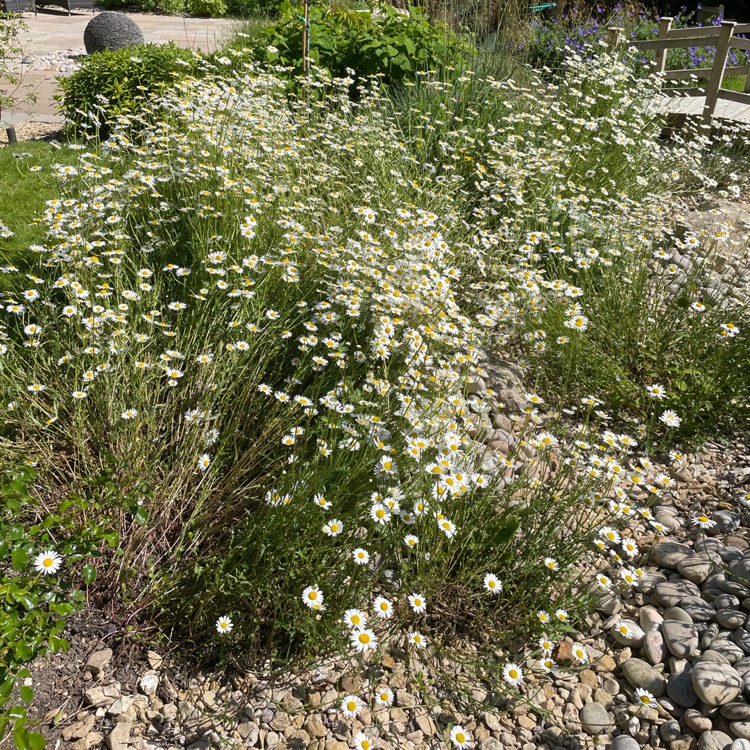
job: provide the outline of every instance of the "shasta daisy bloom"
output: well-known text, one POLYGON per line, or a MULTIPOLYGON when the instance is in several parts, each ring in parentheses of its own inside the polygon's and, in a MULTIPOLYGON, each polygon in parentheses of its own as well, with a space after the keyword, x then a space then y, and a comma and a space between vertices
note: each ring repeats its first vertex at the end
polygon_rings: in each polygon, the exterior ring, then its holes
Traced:
POLYGON ((392 603, 383 597, 378 596, 375 600, 373 606, 376 616, 381 619, 389 619, 393 613, 393 608, 392 603))
POLYGON ((34 560, 34 568, 40 573, 47 575, 57 573, 62 563, 62 556, 52 550, 48 550, 40 553, 34 560))
POLYGON ((133 408, 124 410, 121 414, 121 418, 126 420, 133 419, 138 415, 138 411, 133 408))
POLYGON ((608 589, 612 586, 612 581, 609 577, 604 574, 600 573, 596 577, 597 582, 600 587, 604 589, 608 589))
POLYGON ((375 694, 375 700, 378 705, 389 706, 393 703, 394 697, 393 691, 387 686, 383 686, 378 689, 375 694))
POLYGON ((557 664, 550 656, 547 656, 541 660, 539 664, 543 671, 548 673, 556 668, 557 664))
POLYGON ((345 624, 351 628, 357 628, 364 627, 367 621, 367 617, 366 613, 358 609, 349 609, 344 614, 343 621, 344 619, 345 624))
POLYGON ((554 646, 553 642, 549 640, 546 636, 542 636, 539 640, 539 646, 543 654, 547 655, 551 654, 554 646))
POLYGON ((341 700, 340 709, 346 718, 355 718, 361 711, 364 707, 364 703, 357 696, 351 695, 347 695, 341 700))
POLYGON ((368 563, 370 559, 370 556, 368 551, 362 548, 357 548, 352 551, 352 557, 355 563, 359 565, 364 565, 368 563))
POLYGON ((426 611, 427 604, 425 598, 420 594, 416 593, 408 596, 409 603, 414 612, 421 613, 426 611))
POLYGON ((610 527, 606 526, 600 529, 599 534, 601 536, 608 541, 614 543, 619 543, 621 538, 620 533, 616 530, 610 527))
POLYGON ((319 588, 311 586, 304 589, 302 593, 302 600, 310 609, 320 609, 322 606, 324 598, 323 594, 319 588))
POLYGON ((692 523, 702 529, 710 529, 716 526, 716 522, 705 515, 700 515, 692 519, 692 523))
POLYGON ((371 518, 377 523, 384 526, 391 518, 391 511, 386 506, 381 503, 376 503, 371 507, 370 514, 371 518))
POLYGON ((198 469, 202 471, 206 471, 209 467, 211 463, 211 459, 208 454, 204 454, 199 457, 198 462, 198 469))
POLYGON ((408 634, 408 642, 412 645, 419 649, 425 648, 427 644, 426 638, 418 631, 413 631, 408 634))
POLYGON ((218 633, 223 635, 231 632, 233 628, 232 620, 229 617, 223 616, 218 618, 215 626, 218 633))
POLYGON ((547 556, 544 560, 544 565, 548 568, 553 571, 559 571, 559 564, 555 559, 547 556))
POLYGON ((652 385, 646 386, 646 391, 651 397, 659 400, 663 399, 666 395, 666 389, 662 386, 658 384, 654 384, 652 385))
POLYGON ((514 663, 508 663, 503 669, 503 679, 509 684, 516 687, 522 684, 524 680, 522 668, 514 663))
POLYGON ((579 644, 575 644, 572 649, 572 656, 578 663, 583 664, 589 660, 589 656, 585 648, 579 644))
POLYGON ((666 410, 659 417, 660 421, 669 427, 672 427, 676 428, 680 426, 681 420, 679 416, 672 410, 666 410))
POLYGON ((635 702, 647 706, 651 706, 655 704, 656 700, 653 694, 646 690, 642 688, 637 688, 635 691, 635 702))
POLYGON ((454 746, 463 749, 468 748, 472 738, 471 734, 460 725, 456 725, 452 727, 450 734, 450 739, 454 746))
POLYGON ((332 519, 322 527, 324 533, 329 536, 334 537, 340 534, 343 530, 343 524, 340 520, 336 519, 332 519))
POLYGON ((547 612, 543 610, 539 610, 538 612, 537 610, 537 617, 542 624, 549 622, 550 618, 550 616, 547 612))
POLYGON ((351 644, 360 654, 371 648, 377 648, 377 639, 373 630, 363 627, 353 629, 350 638, 351 644))
POLYGON ((418 545, 419 541, 418 537, 412 534, 404 536, 404 544, 409 547, 415 547, 418 545))
POLYGON ((353 737, 355 748, 357 750, 372 750, 376 747, 373 742, 365 733, 360 731, 353 737))
POLYGON ((562 609, 555 610, 555 616, 559 621, 564 622, 568 620, 569 616, 566 610, 562 609))
POLYGON ((622 547, 624 551, 628 557, 635 557, 639 553, 639 549, 637 545, 634 540, 630 539, 624 539, 622 542, 622 547))
POLYGON ((444 518, 438 521, 439 528, 440 528, 450 540, 455 534, 456 530, 456 526, 449 520, 444 518))
POLYGON ((631 627, 624 622, 620 620, 614 627, 614 631, 622 636, 627 639, 631 639, 633 636, 631 627))
POLYGON ((502 591, 503 587, 501 582, 494 573, 489 573, 485 575, 483 583, 485 588, 491 593, 498 594, 502 591))

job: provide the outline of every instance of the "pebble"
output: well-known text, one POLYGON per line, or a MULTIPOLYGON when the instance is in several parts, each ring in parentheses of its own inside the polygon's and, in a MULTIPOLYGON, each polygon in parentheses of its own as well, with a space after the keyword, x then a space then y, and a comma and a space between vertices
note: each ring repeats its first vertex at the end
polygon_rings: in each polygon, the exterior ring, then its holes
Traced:
POLYGON ((734 740, 729 750, 750 750, 750 740, 742 738, 734 740))
POLYGON ((716 611, 715 617, 719 625, 725 628, 734 630, 745 625, 747 615, 736 609, 724 608, 716 611))
POLYGON ((679 722, 673 719, 663 723, 659 728, 659 733, 662 740, 669 742, 678 738, 681 734, 681 728, 679 722))
POLYGON ((732 667, 722 664, 702 661, 694 666, 691 675, 692 685, 699 699, 710 706, 718 706, 732 701, 739 694, 742 687, 742 681, 739 675, 732 667))
POLYGON ((696 584, 700 584, 704 582, 721 561, 721 558, 713 553, 705 552, 701 552, 692 556, 686 557, 680 560, 677 566, 678 572, 686 579, 696 584))
POLYGON ((609 750, 641 750, 641 747, 637 741, 631 737, 626 735, 619 735, 614 738, 609 746, 609 750))

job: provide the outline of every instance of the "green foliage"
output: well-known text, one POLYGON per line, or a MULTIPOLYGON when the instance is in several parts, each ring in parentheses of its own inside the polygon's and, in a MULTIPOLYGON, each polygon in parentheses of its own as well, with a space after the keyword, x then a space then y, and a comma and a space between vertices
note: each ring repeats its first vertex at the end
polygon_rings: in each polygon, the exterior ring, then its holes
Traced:
POLYGON ((23 20, 19 15, 0 12, 0 115, 4 109, 11 109, 21 104, 35 101, 35 96, 29 85, 23 83, 22 75, 16 72, 15 66, 10 63, 24 52, 19 45, 19 34, 28 28, 23 20))
POLYGON ((96 480, 86 495, 74 494, 49 511, 28 491, 35 475, 31 468, 23 467, 14 472, 6 474, 0 487, 3 502, 0 506, 0 562, 6 573, 0 581, 0 742, 9 732, 19 750, 44 748, 44 736, 31 730, 26 707, 33 699, 33 689, 23 683, 30 673, 23 666, 39 655, 67 650, 69 644, 61 635, 65 627, 66 619, 84 605, 83 589, 95 582, 97 571, 96 559, 101 558, 104 548, 117 546, 118 534, 112 530, 108 515, 103 513, 109 494, 100 490, 108 486, 105 474, 96 480), (57 574, 45 575, 34 571, 34 558, 38 553, 52 549, 63 558, 63 566, 57 574))
POLYGON ((73 131, 78 134, 93 135, 106 138, 114 121, 120 116, 138 106, 149 97, 176 80, 185 77, 197 68, 197 59, 193 53, 171 43, 166 45, 149 44, 113 51, 98 52, 85 58, 80 69, 72 75, 58 78, 62 91, 61 109, 73 131))
MULTIPOLYGON (((348 77, 352 70, 357 78, 380 74, 384 83, 393 84, 414 79, 419 71, 433 70, 442 71, 448 66, 461 68, 473 47, 442 24, 431 22, 423 8, 410 6, 407 15, 386 4, 376 12, 363 11, 333 6, 329 7, 313 4, 310 19, 310 60, 334 77, 348 77)), ((254 47, 257 58, 275 65, 289 66, 296 74, 302 71, 302 44, 303 24, 300 6, 285 2, 281 5, 279 21, 262 32, 255 41, 254 47)))
POLYGON ((221 17, 227 14, 227 4, 226 0, 187 0, 187 10, 190 16, 207 17, 221 17))

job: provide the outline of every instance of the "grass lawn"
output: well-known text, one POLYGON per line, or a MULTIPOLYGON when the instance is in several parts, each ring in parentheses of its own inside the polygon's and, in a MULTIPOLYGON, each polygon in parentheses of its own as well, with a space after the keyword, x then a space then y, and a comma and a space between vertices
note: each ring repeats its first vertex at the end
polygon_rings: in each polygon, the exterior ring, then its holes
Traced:
MULTIPOLYGON (((0 147, 0 183, 4 187, 0 192, 0 221, 14 233, 12 237, 0 240, 0 258, 3 264, 11 264, 24 268, 26 249, 32 244, 41 242, 43 238, 43 229, 35 224, 35 219, 44 209, 46 201, 59 196, 59 186, 51 168, 54 164, 72 164, 78 161, 78 152, 65 146, 60 147, 44 141, 27 141, 0 147), (32 171, 32 167, 42 167, 37 171, 32 171)), ((0 276, 0 286, 6 283, 0 276)))

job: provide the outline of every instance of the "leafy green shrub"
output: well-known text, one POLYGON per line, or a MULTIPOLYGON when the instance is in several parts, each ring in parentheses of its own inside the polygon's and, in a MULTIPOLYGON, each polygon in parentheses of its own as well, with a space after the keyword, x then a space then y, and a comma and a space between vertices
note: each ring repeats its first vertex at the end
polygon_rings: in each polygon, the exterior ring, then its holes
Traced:
POLYGON ((242 19, 265 18, 274 18, 278 16, 281 4, 281 0, 227 0, 227 13, 233 17, 242 19))
POLYGON ((84 495, 73 494, 50 511, 29 494, 29 488, 35 473, 26 466, 13 473, 7 472, 0 486, 2 501, 0 508, 0 602, 0 743, 10 735, 19 749, 41 750, 45 745, 43 735, 31 730, 26 707, 33 699, 33 688, 23 683, 30 673, 24 666, 38 655, 66 650, 70 645, 61 635, 68 617, 82 607, 84 599, 83 589, 94 583, 97 575, 96 559, 102 557, 105 546, 116 547, 119 539, 110 519, 111 499, 117 492, 103 474, 84 495))
MULTIPOLYGON (((410 6, 408 13, 400 12, 387 4, 374 13, 335 7, 330 9, 313 3, 310 21, 310 60, 335 77, 346 77, 353 71, 358 78, 382 74, 384 83, 391 84, 414 79, 418 71, 443 70, 446 66, 461 67, 472 49, 470 44, 441 24, 431 23, 424 9, 410 6)), ((264 30, 253 43, 257 58, 272 64, 290 67, 296 74, 302 70, 302 38, 303 24, 300 20, 301 7, 285 1, 281 6, 279 22, 264 30)))
POLYGON ((227 11, 227 4, 226 0, 187 0, 187 11, 191 16, 206 17, 223 17, 227 11))
POLYGON ((105 51, 86 56, 81 68, 70 76, 57 78, 63 93, 60 98, 62 112, 73 131, 78 134, 95 135, 106 139, 113 122, 121 115, 133 111, 149 97, 175 81, 186 76, 198 66, 197 59, 193 53, 170 43, 165 45, 147 44, 115 51, 105 51))

